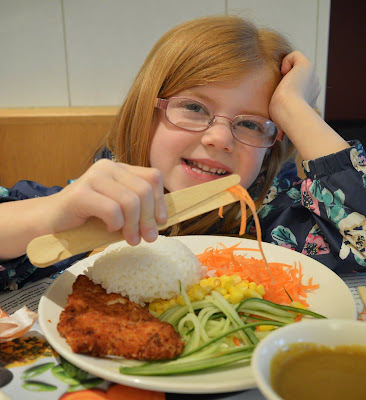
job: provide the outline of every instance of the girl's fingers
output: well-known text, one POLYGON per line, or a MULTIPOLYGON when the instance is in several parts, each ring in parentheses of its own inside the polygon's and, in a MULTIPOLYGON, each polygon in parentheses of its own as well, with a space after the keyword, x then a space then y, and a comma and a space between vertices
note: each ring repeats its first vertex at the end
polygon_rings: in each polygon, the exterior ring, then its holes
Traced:
POLYGON ((296 51, 291 53, 284 58, 281 67, 281 72, 283 75, 283 79, 278 86, 279 90, 284 91, 283 96, 290 96, 292 95, 299 96, 305 100, 310 106, 314 107, 320 92, 320 85, 318 77, 312 64, 302 53, 296 51))
MULTIPOLYGON (((152 242, 158 237, 158 223, 165 223, 167 218, 166 207, 164 197, 164 191, 161 174, 157 169, 129 166, 120 163, 119 167, 123 170, 123 174, 118 172, 113 176, 116 181, 120 181, 123 187, 136 194, 140 203, 139 226, 139 233, 145 241, 152 242)), ((125 225, 124 230, 132 233, 132 227, 136 220, 131 219, 125 213, 125 225)), ((122 201, 121 207, 124 207, 124 202, 122 201)), ((131 237, 131 241, 135 240, 131 237)))
POLYGON ((141 238, 150 242, 156 239, 158 234, 157 223, 164 223, 166 219, 166 208, 164 198, 164 191, 160 172, 155 169, 131 166, 124 164, 114 163, 107 160, 102 160, 94 165, 77 183, 85 186, 86 190, 101 195, 97 204, 90 204, 96 200, 95 196, 90 196, 89 206, 83 211, 100 218, 105 221, 109 230, 122 229, 122 233, 126 241, 132 245, 138 244, 141 238), (98 210, 103 201, 105 205, 98 210), (117 217, 116 221, 112 220, 117 217))
POLYGON ((116 231, 122 229, 125 223, 124 215, 118 203, 111 199, 97 192, 93 191, 89 191, 87 197, 83 203, 80 208, 80 214, 86 216, 85 220, 91 216, 96 217, 104 221, 108 230, 111 231, 116 231))
POLYGON ((125 175, 119 174, 114 175, 114 179, 134 191, 143 199, 152 195, 153 199, 153 209, 154 219, 159 223, 165 223, 167 218, 167 212, 164 197, 164 189, 162 177, 160 171, 154 168, 148 168, 123 164, 117 164, 120 168, 124 169, 125 175), (128 179, 125 178, 128 173, 128 179))
POLYGON ((281 71, 282 75, 286 75, 292 68, 293 66, 293 62, 292 64, 290 60, 288 55, 283 60, 281 66, 281 71))

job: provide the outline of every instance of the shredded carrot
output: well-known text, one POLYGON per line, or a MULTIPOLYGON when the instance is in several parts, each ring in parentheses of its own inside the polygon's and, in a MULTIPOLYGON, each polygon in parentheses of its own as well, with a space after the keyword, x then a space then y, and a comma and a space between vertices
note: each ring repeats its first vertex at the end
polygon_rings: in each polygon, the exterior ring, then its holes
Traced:
POLYGON ((239 339, 237 337, 233 337, 233 341, 236 346, 240 346, 240 344, 241 344, 239 339))
POLYGON ((222 205, 219 209, 219 210, 218 214, 220 218, 223 218, 223 207, 222 205))
POLYGON ((262 243, 262 237, 260 223, 256 210, 256 207, 254 202, 247 190, 240 185, 236 185, 227 189, 238 196, 240 200, 241 208, 241 223, 239 235, 243 235, 245 233, 247 220, 246 206, 247 204, 252 212, 255 223, 258 245, 264 262, 267 268, 268 273, 271 275, 271 279, 274 280, 273 276, 271 274, 266 257, 263 250, 262 243))
POLYGON ((240 246, 240 242, 228 248, 221 242, 217 248, 209 247, 201 254, 197 256, 200 262, 210 270, 215 270, 217 276, 228 275, 238 275, 243 279, 263 285, 265 289, 264 299, 280 304, 290 304, 291 301, 288 295, 288 293, 293 301, 298 301, 307 306, 309 305, 305 301, 308 292, 317 289, 320 285, 312 283, 312 278, 309 279, 307 283, 302 283, 303 277, 302 269, 300 262, 293 265, 277 262, 265 263, 264 259, 258 259, 246 256, 243 252, 248 251, 260 251, 255 249, 247 249, 240 246), (241 254, 235 254, 238 250, 241 254), (276 279, 272 279, 274 275, 276 279))
MULTIPOLYGON (((311 277, 306 285, 302 283, 303 274, 302 273, 301 264, 297 265, 290 265, 276 262, 268 263, 263 250, 260 222, 256 210, 255 203, 245 188, 239 185, 235 185, 227 189, 238 197, 241 205, 241 221, 239 235, 243 235, 246 231, 247 217, 247 204, 252 213, 256 228, 258 245, 259 249, 247 249, 238 247, 239 243, 228 248, 221 243, 222 249, 207 248, 204 253, 198 256, 199 261, 210 270, 215 270, 217 276, 238 274, 241 278, 264 286, 266 293, 262 298, 280 304, 290 304, 291 301, 297 301, 307 306, 305 299, 307 296, 307 292, 317 289, 319 285, 313 284, 311 277), (262 259, 248 258, 243 255, 238 255, 233 252, 238 250, 243 251, 260 251, 262 259)), ((223 217, 223 207, 220 207, 218 216, 223 217)))

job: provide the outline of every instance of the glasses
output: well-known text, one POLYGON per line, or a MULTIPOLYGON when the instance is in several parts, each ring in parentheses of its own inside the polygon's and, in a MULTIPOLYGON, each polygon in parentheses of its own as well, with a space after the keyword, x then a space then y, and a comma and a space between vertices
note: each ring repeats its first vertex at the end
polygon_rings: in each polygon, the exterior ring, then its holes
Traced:
POLYGON ((204 104, 198 101, 189 98, 173 97, 167 100, 159 98, 155 99, 155 108, 163 109, 167 120, 175 126, 188 131, 197 132, 205 131, 213 125, 217 117, 224 118, 230 121, 232 135, 238 141, 249 146, 261 148, 268 148, 274 145, 275 141, 281 141, 284 135, 283 131, 279 130, 275 124, 271 121, 259 116, 245 115, 239 115, 232 119, 225 116, 214 114, 212 110, 204 104))

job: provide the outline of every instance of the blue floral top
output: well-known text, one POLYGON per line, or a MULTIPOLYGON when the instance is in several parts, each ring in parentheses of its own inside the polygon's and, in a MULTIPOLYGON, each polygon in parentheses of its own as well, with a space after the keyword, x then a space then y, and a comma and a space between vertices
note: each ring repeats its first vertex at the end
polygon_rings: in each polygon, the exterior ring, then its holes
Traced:
MULTIPOLYGON (((359 141, 350 142, 352 147, 318 159, 302 162, 307 177, 301 181, 297 176, 295 163, 286 163, 277 177, 258 212, 264 241, 292 249, 311 257, 338 273, 365 270, 366 261, 366 153, 359 141)), ((67 267, 86 255, 81 255, 47 268, 39 269, 31 265, 26 256, 0 263, 0 290, 20 286, 29 281, 33 281, 67 267)), ((48 188, 31 181, 20 181, 11 189, 0 187, 0 202, 11 201, 49 195, 61 191, 61 187, 48 188)), ((254 221, 249 221, 246 232, 255 235, 254 221)), ((104 149, 96 158, 111 157, 111 153, 104 149)))

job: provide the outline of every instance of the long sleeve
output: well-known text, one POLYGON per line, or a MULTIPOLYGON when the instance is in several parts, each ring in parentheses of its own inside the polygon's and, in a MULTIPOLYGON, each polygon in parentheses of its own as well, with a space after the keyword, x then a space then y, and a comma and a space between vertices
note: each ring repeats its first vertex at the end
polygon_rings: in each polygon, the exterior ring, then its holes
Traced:
MULTIPOLYGON (((354 270, 363 270, 366 266, 366 154, 360 142, 351 142, 352 147, 319 159, 303 162, 306 178, 301 180, 291 173, 291 169, 288 165, 276 179, 272 187, 258 213, 260 218, 264 241, 289 248, 310 256, 338 273, 347 272, 354 270)), ((253 222, 249 226, 249 233, 254 233, 253 222)))
MULTIPOLYGON (((63 270, 89 253, 85 253, 73 257, 46 268, 39 269, 32 265, 25 254, 15 259, 0 262, 0 291, 9 288, 15 288, 20 287, 28 282, 35 281, 43 277, 52 275, 54 273, 63 270)), ((35 182, 26 180, 22 180, 17 183, 11 188, 0 187, 0 208, 2 203, 52 195, 64 189, 59 186, 47 187, 35 182)), ((102 147, 95 155, 94 162, 102 158, 114 159, 113 155, 107 147, 102 147)), ((73 180, 69 180, 68 183, 72 183, 73 180)))
MULTIPOLYGON (((15 288, 23 286, 27 282, 37 280, 66 268, 79 259, 86 255, 80 255, 61 262, 49 267, 40 269, 32 265, 26 255, 23 255, 19 257, 11 260, 0 262, 0 291, 9 288, 15 288)), ((50 187, 46 187, 35 182, 22 180, 24 181, 20 181, 11 188, 0 187, 0 204, 6 202, 22 200, 31 198, 47 196, 59 192, 63 188, 58 186, 50 187)))

